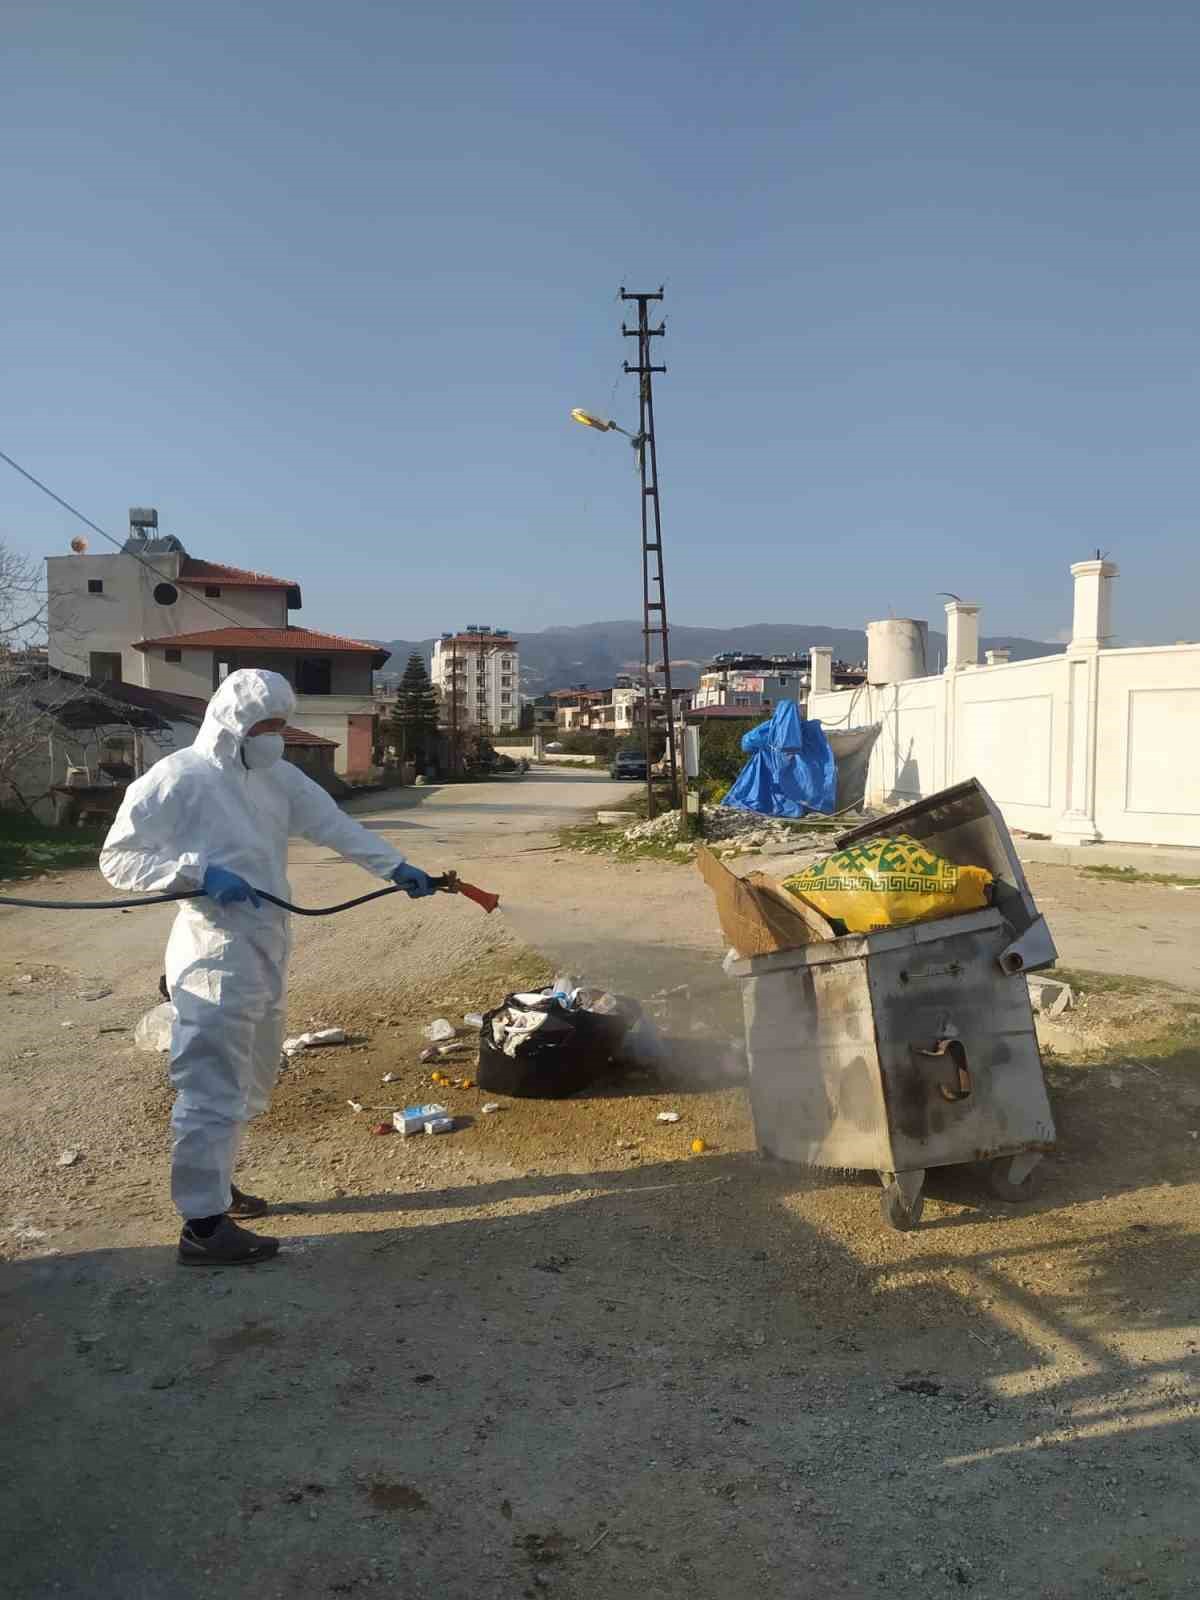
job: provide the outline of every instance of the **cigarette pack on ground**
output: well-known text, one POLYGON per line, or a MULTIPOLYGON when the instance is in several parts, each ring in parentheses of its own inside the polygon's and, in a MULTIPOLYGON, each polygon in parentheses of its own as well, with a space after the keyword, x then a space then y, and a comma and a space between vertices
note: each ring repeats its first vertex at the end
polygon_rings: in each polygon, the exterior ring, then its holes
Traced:
POLYGON ((427 1118, 424 1123, 424 1132, 428 1135, 433 1135, 449 1133, 454 1127, 454 1118, 448 1115, 427 1118))
POLYGON ((426 1123, 432 1120, 447 1118, 447 1108, 443 1105, 434 1103, 425 1105, 411 1105, 393 1113, 393 1124, 397 1132, 405 1136, 423 1134, 426 1130, 426 1123))

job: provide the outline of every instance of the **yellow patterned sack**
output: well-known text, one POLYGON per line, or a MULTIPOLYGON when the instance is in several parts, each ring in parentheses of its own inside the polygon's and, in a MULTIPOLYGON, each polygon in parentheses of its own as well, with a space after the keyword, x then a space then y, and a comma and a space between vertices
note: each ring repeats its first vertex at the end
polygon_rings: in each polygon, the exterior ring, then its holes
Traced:
POLYGON ((957 866, 936 855, 911 837, 900 835, 866 840, 828 857, 784 881, 783 887, 817 908, 827 918, 841 922, 850 933, 862 933, 969 912, 988 906, 992 874, 982 867, 957 866))

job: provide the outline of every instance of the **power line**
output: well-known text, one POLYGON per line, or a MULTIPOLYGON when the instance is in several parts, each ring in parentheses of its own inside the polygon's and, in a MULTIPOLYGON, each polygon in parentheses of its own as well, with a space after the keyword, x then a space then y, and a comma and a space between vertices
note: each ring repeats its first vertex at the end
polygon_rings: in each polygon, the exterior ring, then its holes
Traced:
MULTIPOLYGON (((114 537, 72 505, 1 449, 0 459, 74 517, 116 548, 119 553, 128 555, 146 569, 158 583, 165 581, 162 573, 142 556, 127 548, 126 544, 114 537)), ((212 603, 211 599, 198 593, 192 597, 224 621, 240 629, 246 627, 245 623, 212 603)))

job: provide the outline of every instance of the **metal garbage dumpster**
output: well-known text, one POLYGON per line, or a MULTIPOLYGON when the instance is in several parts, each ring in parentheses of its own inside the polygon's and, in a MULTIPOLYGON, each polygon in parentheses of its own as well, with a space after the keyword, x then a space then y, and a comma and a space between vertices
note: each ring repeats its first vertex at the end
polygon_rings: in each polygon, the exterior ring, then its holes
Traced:
POLYGON ((982 910, 866 934, 846 935, 739 961, 729 968, 741 982, 749 1069, 749 1091, 758 1148, 764 1156, 826 1168, 876 1170, 883 1184, 882 1212, 889 1225, 906 1231, 919 1224, 927 1169, 965 1163, 986 1164, 990 1192, 1003 1200, 1023 1200, 1035 1191, 1041 1154, 1053 1150, 1055 1133, 1024 973, 1053 964, 1057 952, 1029 891, 1007 827, 981 785, 972 780, 839 837, 838 848, 877 836, 906 833, 957 865, 986 866, 994 876, 993 904, 982 910))

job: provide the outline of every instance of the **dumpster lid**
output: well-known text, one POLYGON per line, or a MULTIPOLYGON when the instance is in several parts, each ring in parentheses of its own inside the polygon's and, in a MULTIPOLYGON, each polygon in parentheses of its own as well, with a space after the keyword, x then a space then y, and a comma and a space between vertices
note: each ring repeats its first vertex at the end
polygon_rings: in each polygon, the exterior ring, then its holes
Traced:
POLYGON ((988 868, 995 881, 994 903, 1013 932, 1014 940, 1000 959, 1006 970, 1014 973, 1053 965, 1057 958, 1057 950, 1030 891, 1010 834, 997 807, 979 781, 972 778, 847 832, 837 839, 838 848, 863 840, 898 833, 908 834, 957 866, 971 865, 988 868))

